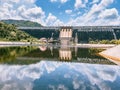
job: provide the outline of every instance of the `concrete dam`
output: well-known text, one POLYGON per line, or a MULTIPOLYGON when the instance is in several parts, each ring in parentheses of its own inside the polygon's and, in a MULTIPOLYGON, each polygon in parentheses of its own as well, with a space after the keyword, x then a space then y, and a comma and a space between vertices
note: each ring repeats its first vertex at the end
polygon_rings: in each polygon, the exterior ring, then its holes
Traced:
MULTIPOLYGON (((39 39, 44 37, 45 38, 49 39, 51 38, 56 40, 61 39, 60 36, 61 35, 63 34, 64 37, 64 33, 61 34, 61 30, 66 29, 64 30, 71 29, 71 31, 69 33, 71 32, 71 38, 68 38, 75 41, 75 39, 78 39, 78 43, 87 42, 90 40, 105 40, 120 39, 120 26, 46 26, 44 27, 18 27, 18 29, 19 29, 26 32, 35 37, 39 39)), ((66 33, 65 36, 69 34, 67 33, 66 33)))

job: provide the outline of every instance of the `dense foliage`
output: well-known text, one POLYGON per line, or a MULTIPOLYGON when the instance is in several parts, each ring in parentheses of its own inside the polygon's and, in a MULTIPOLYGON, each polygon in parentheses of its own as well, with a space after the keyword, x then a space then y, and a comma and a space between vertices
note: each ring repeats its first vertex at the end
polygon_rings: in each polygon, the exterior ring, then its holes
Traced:
POLYGON ((9 24, 13 24, 17 26, 18 27, 41 27, 42 25, 36 22, 29 21, 21 20, 14 20, 8 19, 10 20, 2 20, 2 22, 9 24))
POLYGON ((23 31, 19 30, 15 27, 15 25, 10 24, 6 24, 2 22, 0 22, 0 40, 5 41, 26 41, 37 40, 31 36, 23 31))

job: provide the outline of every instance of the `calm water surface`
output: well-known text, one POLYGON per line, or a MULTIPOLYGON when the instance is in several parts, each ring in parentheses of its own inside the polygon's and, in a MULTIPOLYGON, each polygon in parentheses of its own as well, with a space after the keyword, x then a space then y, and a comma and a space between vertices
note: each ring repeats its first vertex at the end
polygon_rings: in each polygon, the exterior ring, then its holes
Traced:
POLYGON ((97 53, 98 53, 104 49, 85 48, 67 47, 58 47, 52 46, 48 47, 44 46, 33 46, 35 47, 29 46, 20 46, 18 47, 0 47, 0 90, 120 90, 120 66, 119 66, 112 62, 104 58, 99 56, 97 53))

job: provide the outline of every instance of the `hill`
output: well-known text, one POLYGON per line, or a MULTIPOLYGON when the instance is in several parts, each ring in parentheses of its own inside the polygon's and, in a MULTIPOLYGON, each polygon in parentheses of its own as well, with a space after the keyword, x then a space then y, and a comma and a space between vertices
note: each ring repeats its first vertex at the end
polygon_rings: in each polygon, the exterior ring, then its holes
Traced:
POLYGON ((10 19, 6 20, 2 20, 0 21, 8 24, 13 24, 18 27, 41 27, 42 25, 36 22, 29 21, 21 20, 15 20, 10 19))
POLYGON ((11 24, 6 24, 2 22, 0 22, 0 41, 33 41, 37 39, 33 37, 23 31, 17 29, 15 25, 11 24))

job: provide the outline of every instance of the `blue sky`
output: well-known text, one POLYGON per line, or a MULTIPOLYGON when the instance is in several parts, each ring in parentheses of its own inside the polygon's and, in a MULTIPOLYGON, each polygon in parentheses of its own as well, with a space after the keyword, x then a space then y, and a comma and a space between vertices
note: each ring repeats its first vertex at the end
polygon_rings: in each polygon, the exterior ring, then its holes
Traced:
POLYGON ((107 25, 120 25, 120 0, 0 0, 0 19, 11 19, 24 20, 28 20, 38 22, 42 24, 42 25, 53 26, 58 25, 56 26, 65 25, 69 25, 84 26, 107 25))

